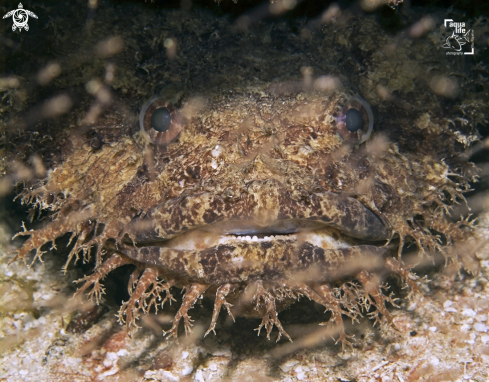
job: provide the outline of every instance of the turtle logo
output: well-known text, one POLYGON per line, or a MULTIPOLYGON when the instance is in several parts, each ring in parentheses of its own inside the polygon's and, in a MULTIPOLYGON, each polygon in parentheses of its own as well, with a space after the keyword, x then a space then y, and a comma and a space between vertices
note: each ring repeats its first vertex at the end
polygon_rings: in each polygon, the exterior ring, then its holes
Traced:
POLYGON ((14 31, 18 28, 20 32, 24 28, 27 32, 29 29, 28 22, 29 16, 33 17, 37 19, 37 15, 32 12, 28 10, 24 9, 22 3, 19 3, 18 8, 9 12, 3 16, 3 19, 12 16, 13 20, 12 30, 14 31))

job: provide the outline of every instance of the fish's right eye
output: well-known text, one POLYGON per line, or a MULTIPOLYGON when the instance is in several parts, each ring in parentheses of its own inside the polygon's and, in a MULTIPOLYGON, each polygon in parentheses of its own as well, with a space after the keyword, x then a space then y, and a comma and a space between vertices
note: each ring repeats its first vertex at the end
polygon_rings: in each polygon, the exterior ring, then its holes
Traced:
POLYGON ((372 133, 374 121, 373 114, 369 104, 359 96, 354 96, 345 104, 338 116, 335 117, 336 124, 338 133, 344 141, 357 145, 366 141, 372 133))
POLYGON ((182 120, 177 110, 170 103, 159 97, 153 97, 145 103, 140 113, 139 122, 140 128, 144 135, 150 142, 160 146, 165 146, 175 140, 182 130, 183 128, 182 120))

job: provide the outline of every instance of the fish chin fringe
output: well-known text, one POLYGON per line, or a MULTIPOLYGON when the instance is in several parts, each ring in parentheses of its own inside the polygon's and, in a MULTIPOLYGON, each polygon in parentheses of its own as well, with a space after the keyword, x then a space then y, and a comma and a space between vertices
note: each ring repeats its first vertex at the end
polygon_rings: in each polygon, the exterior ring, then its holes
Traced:
MULTIPOLYGON (((278 331, 277 342, 283 336, 292 341, 279 320, 276 302, 289 298, 298 299, 303 296, 323 306, 326 311, 331 311, 331 317, 329 321, 321 324, 335 327, 339 335, 335 342, 341 342, 343 347, 352 346, 351 337, 346 334, 342 316, 347 316, 354 322, 366 312, 377 323, 392 324, 393 320, 385 305, 386 301, 396 306, 391 295, 387 296, 381 290, 386 288, 381 284, 377 275, 362 271, 347 281, 333 283, 338 286, 333 288, 331 283, 309 284, 305 282, 296 282, 289 280, 275 280, 271 282, 261 280, 249 281, 239 298, 252 305, 254 310, 263 318, 256 331, 260 334, 261 328, 265 329, 268 340, 275 325, 278 331)), ((131 295, 128 301, 124 302, 118 313, 118 319, 121 324, 125 324, 130 335, 139 327, 137 323, 142 313, 147 314, 154 308, 155 312, 164 308, 166 301, 170 304, 175 301, 170 289, 177 283, 170 278, 163 282, 160 277, 160 271, 156 268, 144 266, 120 253, 114 253, 99 266, 92 275, 77 280, 84 283, 75 295, 79 295, 89 290, 88 297, 98 304, 104 291, 100 282, 110 271, 127 264, 136 265, 136 269, 130 277, 129 286, 131 295)), ((179 324, 183 319, 186 336, 191 333, 193 324, 188 312, 211 285, 194 282, 185 286, 186 291, 181 305, 172 321, 172 327, 167 331, 163 331, 164 336, 171 337, 178 343, 178 332, 179 324)), ((240 288, 239 284, 225 284, 218 287, 215 294, 214 309, 210 325, 205 335, 214 332, 220 311, 223 305, 234 320, 230 303, 226 301, 226 296, 240 288)), ((418 292, 417 279, 403 262, 388 257, 385 262, 386 269, 400 276, 405 283, 410 286, 412 292, 418 292)))

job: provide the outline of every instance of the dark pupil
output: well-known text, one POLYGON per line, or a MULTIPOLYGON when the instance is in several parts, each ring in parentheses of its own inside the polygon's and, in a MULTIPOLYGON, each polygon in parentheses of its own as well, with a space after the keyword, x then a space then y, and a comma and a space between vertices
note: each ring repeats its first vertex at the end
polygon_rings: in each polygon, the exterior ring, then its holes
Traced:
POLYGON ((358 110, 354 108, 351 108, 347 111, 345 121, 346 119, 346 125, 347 129, 351 132, 355 132, 362 128, 362 127, 364 123, 362 113, 358 110))
POLYGON ((168 130, 171 124, 171 117, 170 113, 168 109, 164 107, 163 107, 154 111, 151 117, 151 124, 152 128, 159 132, 164 132, 168 130))

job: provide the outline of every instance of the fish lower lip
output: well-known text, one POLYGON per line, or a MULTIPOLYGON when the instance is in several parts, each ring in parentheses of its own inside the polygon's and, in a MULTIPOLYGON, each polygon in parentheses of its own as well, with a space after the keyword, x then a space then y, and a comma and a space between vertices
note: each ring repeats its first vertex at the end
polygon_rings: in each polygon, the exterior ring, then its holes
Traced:
POLYGON ((338 230, 326 228, 316 232, 301 232, 289 235, 281 235, 263 238, 244 236, 239 237, 219 234, 198 230, 192 231, 165 242, 135 246, 122 243, 116 250, 136 261, 162 267, 170 273, 204 283, 211 284, 217 279, 225 283, 240 283, 255 279, 281 278, 298 280, 304 278, 310 281, 329 281, 356 274, 361 270, 373 270, 382 266, 384 255, 389 249, 385 246, 363 244, 347 236, 341 234, 338 230))

